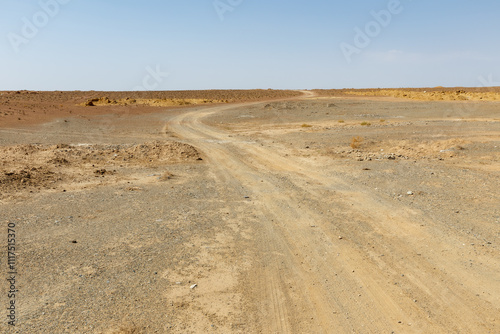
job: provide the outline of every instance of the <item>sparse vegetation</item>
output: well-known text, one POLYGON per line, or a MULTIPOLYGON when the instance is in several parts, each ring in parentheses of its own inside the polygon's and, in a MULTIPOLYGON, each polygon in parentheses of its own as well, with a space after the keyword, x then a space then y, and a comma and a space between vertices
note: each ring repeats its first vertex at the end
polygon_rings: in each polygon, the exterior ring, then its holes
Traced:
POLYGON ((305 128, 309 128, 313 126, 312 125, 306 124, 302 124, 301 127, 305 128))
POLYGON ((350 147, 354 149, 359 149, 364 139, 362 137, 356 136, 351 139, 350 147))
POLYGON ((365 121, 360 124, 363 126, 371 126, 371 124, 372 123, 368 122, 365 121))
POLYGON ((345 121, 343 120, 339 120, 338 123, 345 123, 345 121))

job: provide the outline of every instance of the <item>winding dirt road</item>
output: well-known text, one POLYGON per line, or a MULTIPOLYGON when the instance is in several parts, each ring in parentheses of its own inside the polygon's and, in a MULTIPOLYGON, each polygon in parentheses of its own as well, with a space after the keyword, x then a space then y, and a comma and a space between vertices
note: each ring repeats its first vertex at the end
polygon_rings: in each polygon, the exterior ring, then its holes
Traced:
POLYGON ((254 306, 247 309, 260 324, 255 326, 255 330, 267 333, 499 333, 499 260, 495 252, 485 252, 475 256, 482 265, 481 271, 464 269, 463 254, 456 246, 467 242, 462 235, 444 228, 424 211, 387 198, 362 185, 342 178, 334 163, 327 166, 317 160, 298 159, 287 155, 284 147, 265 139, 255 141, 221 128, 207 125, 204 121, 215 115, 237 107, 233 105, 200 110, 179 115, 168 123, 168 130, 184 141, 196 147, 203 153, 218 179, 225 187, 240 188, 247 194, 257 224, 251 227, 255 249, 238 249, 239 253, 248 255, 254 262, 253 269, 248 273, 246 297, 254 306))

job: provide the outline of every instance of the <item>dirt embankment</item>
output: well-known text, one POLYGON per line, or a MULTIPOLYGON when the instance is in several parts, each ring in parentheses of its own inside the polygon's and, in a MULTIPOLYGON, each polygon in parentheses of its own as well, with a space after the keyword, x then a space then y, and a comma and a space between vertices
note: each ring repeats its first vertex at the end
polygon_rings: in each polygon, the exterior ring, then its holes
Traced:
MULTIPOLYGON (((66 144, 52 145, 39 145, 31 144, 0 147, 0 155, 2 159, 0 166, 0 199, 16 196, 29 192, 31 193, 49 189, 65 189, 69 186, 84 188, 93 185, 120 181, 125 179, 145 167, 157 167, 177 163, 201 161, 202 159, 198 151, 192 146, 176 142, 160 142, 157 141, 134 145, 98 145, 82 144, 70 145, 66 144), (104 183, 103 178, 107 178, 104 183)), ((159 180, 167 179, 171 176, 167 170, 158 175, 159 180)))
POLYGON ((321 96, 363 96, 386 97, 390 97, 417 100, 426 101, 500 101, 500 87, 470 88, 464 88, 460 87, 454 88, 435 87, 433 88, 409 89, 353 89, 331 90, 315 90, 315 92, 321 96))
POLYGON ((117 99, 110 99, 107 97, 103 97, 99 98, 92 98, 81 104, 81 106, 87 107, 102 106, 118 105, 125 106, 142 105, 156 107, 162 107, 183 106, 203 104, 224 103, 229 103, 229 100, 205 99, 135 99, 131 98, 117 99))

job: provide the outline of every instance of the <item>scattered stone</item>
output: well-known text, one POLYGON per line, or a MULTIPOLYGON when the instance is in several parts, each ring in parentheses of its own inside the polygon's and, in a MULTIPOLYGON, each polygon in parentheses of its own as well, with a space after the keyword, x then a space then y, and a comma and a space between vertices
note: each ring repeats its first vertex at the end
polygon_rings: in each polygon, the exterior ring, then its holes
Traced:
POLYGON ((415 194, 411 191, 409 191, 408 190, 407 195, 413 195, 415 194))
POLYGON ((197 286, 197 284, 194 284, 190 286, 190 289, 195 289, 197 286))

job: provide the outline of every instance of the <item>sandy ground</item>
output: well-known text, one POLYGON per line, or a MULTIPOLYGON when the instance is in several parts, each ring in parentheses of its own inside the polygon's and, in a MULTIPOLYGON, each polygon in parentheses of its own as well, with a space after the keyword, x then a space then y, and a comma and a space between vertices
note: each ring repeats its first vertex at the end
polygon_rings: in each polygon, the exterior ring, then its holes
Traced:
MULTIPOLYGON (((419 101, 371 97, 328 97, 305 91, 302 99, 165 109, 140 114, 115 112, 111 114, 57 118, 41 124, 25 123, 0 130, 1 175, 0 220, 6 231, 8 223, 15 223, 18 247, 17 326, 12 329, 3 318, 0 331, 11 333, 470 333, 500 333, 500 250, 500 102, 491 101, 419 101)), ((8 303, 6 292, 0 298, 3 309, 8 303)), ((7 281, 2 279, 1 291, 8 291, 7 281)), ((4 259, 1 275, 8 276, 4 259)))

